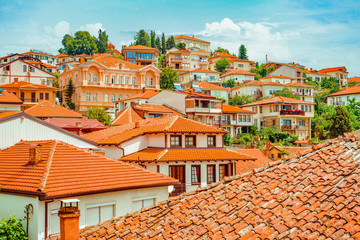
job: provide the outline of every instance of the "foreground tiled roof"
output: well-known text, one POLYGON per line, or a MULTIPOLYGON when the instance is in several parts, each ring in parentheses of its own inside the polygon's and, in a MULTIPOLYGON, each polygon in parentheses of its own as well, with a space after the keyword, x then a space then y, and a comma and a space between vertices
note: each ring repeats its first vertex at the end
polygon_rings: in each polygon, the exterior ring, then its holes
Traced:
MULTIPOLYGON (((256 112, 248 110, 233 106, 225 104, 221 104, 222 112, 225 113, 242 113, 251 114, 255 114, 256 112)), ((217 105, 214 107, 219 108, 220 108, 220 105, 217 105)))
POLYGON ((242 174, 250 171, 264 166, 269 163, 273 162, 273 160, 272 159, 267 157, 264 152, 259 149, 233 149, 233 151, 255 158, 255 160, 253 161, 247 161, 241 162, 238 164, 236 164, 236 172, 242 174))
POLYGON ((315 86, 301 83, 295 82, 291 82, 293 83, 288 83, 284 85, 289 86, 293 86, 298 87, 296 86, 301 87, 315 88, 315 86))
MULTIPOLYGON (((10 83, 1 85, 1 88, 4 89, 32 89, 37 90, 35 89, 47 90, 51 90, 55 91, 58 90, 57 88, 44 85, 37 84, 23 81, 19 81, 16 83, 10 83)), ((51 73, 46 72, 49 74, 51 73)))
POLYGON ((223 77, 234 75, 241 75, 256 76, 256 74, 251 72, 240 69, 237 69, 229 71, 222 75, 220 76, 223 77))
POLYGON ((94 227, 83 230, 80 234, 80 239, 327 239, 331 240, 344 239, 360 239, 360 196, 359 176, 360 172, 359 137, 350 136, 330 141, 314 147, 313 152, 285 161, 278 161, 270 163, 266 166, 239 176, 226 178, 221 182, 198 190, 192 193, 187 193, 172 199, 127 215, 94 227))
POLYGON ((45 141, 22 141, 9 148, 5 149, 0 152, 0 180, 1 188, 0 192, 15 192, 17 191, 34 195, 40 195, 41 199, 69 196, 76 196, 80 194, 85 194, 115 191, 131 188, 135 189, 149 186, 160 186, 173 185, 176 181, 164 175, 143 169, 130 164, 115 160, 96 153, 89 152, 66 143, 55 140, 49 140, 45 141), (33 144, 39 144, 40 149, 41 161, 34 165, 29 165, 29 147, 33 144))
POLYGON ((196 85, 198 85, 200 89, 214 89, 225 90, 227 89, 219 85, 213 84, 205 81, 201 81, 196 85))
POLYGON ((134 109, 130 106, 121 111, 116 117, 114 121, 113 121, 111 125, 120 125, 124 124, 138 121, 143 119, 143 117, 141 117, 136 111, 135 113, 134 109))
POLYGON ((157 133, 204 133, 223 134, 227 132, 226 130, 213 126, 208 125, 192 120, 177 116, 171 116, 169 117, 162 117, 146 119, 138 121, 139 127, 136 127, 136 123, 131 123, 125 124, 118 126, 114 126, 107 129, 83 135, 83 137, 102 145, 110 144, 118 144, 129 140, 135 137, 146 134, 157 133))
POLYGON ((273 146, 276 148, 281 151, 284 150, 287 154, 288 155, 293 156, 299 153, 305 152, 311 150, 311 147, 294 147, 278 146, 273 146))
POLYGON ((347 71, 346 67, 344 66, 340 66, 342 67, 335 67, 322 69, 317 72, 321 73, 335 72, 338 71, 347 71))
POLYGON ((142 93, 136 94, 135 95, 125 98, 124 98, 120 100, 114 101, 116 102, 120 102, 136 99, 148 99, 158 94, 158 92, 156 91, 147 91, 142 93))
POLYGON ((282 103, 287 103, 292 104, 290 103, 307 104, 316 104, 312 102, 295 99, 281 96, 276 96, 278 97, 275 97, 258 101, 244 105, 241 106, 243 107, 248 106, 261 105, 265 104, 282 103))
POLYGON ((66 108, 59 106, 48 101, 42 101, 34 106, 25 110, 24 112, 28 114, 36 117, 47 118, 82 118, 81 114, 66 108))
POLYGON ((360 81, 360 77, 352 77, 354 78, 350 78, 346 81, 349 83, 356 82, 354 83, 359 83, 360 81))
POLYGON ((88 129, 97 130, 106 129, 107 127, 96 119, 66 119, 60 118, 62 119, 55 119, 49 118, 45 120, 43 121, 45 121, 61 128, 71 128, 88 129))
POLYGON ((253 160, 256 158, 238 153, 234 151, 223 148, 211 149, 159 149, 149 148, 144 150, 131 154, 121 158, 120 160, 124 161, 137 162, 164 162, 187 161, 209 161, 232 160, 253 160))
POLYGON ((358 85, 351 87, 347 89, 334 93, 327 96, 328 97, 339 96, 343 95, 347 95, 360 94, 360 86, 356 86, 358 85))
MULTIPOLYGON (((0 91, 0 103, 9 104, 22 104, 22 101, 14 94, 10 92, 6 91, 0 91)), ((0 84, 0 90, 2 86, 0 84)))
POLYGON ((133 45, 135 46, 123 47, 123 50, 132 49, 138 49, 153 50, 158 51, 158 49, 156 48, 154 48, 142 45, 133 45))

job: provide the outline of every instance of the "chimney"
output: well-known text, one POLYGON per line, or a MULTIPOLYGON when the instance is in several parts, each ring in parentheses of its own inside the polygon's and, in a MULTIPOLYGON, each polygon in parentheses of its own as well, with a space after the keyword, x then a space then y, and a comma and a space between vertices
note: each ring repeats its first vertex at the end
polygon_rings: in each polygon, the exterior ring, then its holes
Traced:
POLYGON ((61 200, 61 206, 58 215, 60 218, 60 240, 79 240, 79 222, 80 212, 78 206, 79 200, 77 199, 63 199, 65 200, 61 200))
POLYGON ((85 62, 85 58, 84 57, 80 57, 80 64, 86 63, 85 62))
POLYGON ((193 37, 194 39, 194 34, 193 37))
POLYGON ((40 162, 41 162, 41 145, 37 144, 30 144, 29 147, 29 160, 28 165, 35 165, 40 162))
POLYGON ((18 78, 14 78, 14 83, 18 83, 18 78))
POLYGON ((135 128, 139 128, 139 124, 140 125, 138 120, 137 122, 136 120, 135 124, 135 128))
POLYGON ((81 129, 82 125, 82 123, 83 122, 80 121, 76 122, 76 127, 80 127, 81 129))
POLYGON ((265 155, 268 156, 270 155, 271 142, 268 140, 266 142, 265 155))

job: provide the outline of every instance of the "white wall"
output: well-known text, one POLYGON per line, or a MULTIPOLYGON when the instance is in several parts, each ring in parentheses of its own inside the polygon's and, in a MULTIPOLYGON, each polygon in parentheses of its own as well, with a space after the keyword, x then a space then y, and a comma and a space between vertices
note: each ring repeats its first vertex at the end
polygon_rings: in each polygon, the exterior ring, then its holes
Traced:
POLYGON ((154 135, 147 135, 148 148, 149 147, 160 147, 165 148, 165 136, 162 134, 158 134, 154 135))
POLYGON ((124 148, 124 155, 128 155, 142 150, 146 148, 147 148, 148 144, 147 137, 146 135, 144 136, 139 136, 135 138, 121 144, 121 147, 124 148))
POLYGON ((85 138, 83 142, 79 137, 68 135, 62 132, 56 130, 47 126, 43 125, 25 117, 24 116, 22 120, 20 117, 0 124, 0 148, 3 149, 11 146, 17 143, 21 140, 49 140, 53 139, 60 140, 78 147, 85 148, 94 148, 97 146, 86 142, 85 138))
POLYGON ((353 94, 351 95, 346 95, 336 96, 328 97, 327 100, 327 104, 330 105, 348 105, 350 100, 354 98, 355 98, 355 102, 359 102, 360 100, 360 94, 353 94))
POLYGON ((179 110, 183 113, 185 113, 185 98, 187 95, 170 91, 166 90, 164 90, 159 93, 148 100, 148 103, 151 104, 166 104, 173 107, 178 110, 179 110))
POLYGON ((21 104, 0 104, 0 110, 1 112, 6 111, 20 111, 21 109, 21 104))

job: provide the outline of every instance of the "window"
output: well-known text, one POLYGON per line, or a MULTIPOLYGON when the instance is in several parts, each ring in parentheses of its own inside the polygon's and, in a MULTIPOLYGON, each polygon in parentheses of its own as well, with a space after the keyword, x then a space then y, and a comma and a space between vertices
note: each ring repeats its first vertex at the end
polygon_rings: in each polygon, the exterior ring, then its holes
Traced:
POLYGON ((239 67, 243 68, 243 64, 238 64, 238 68, 239 67))
POLYGON ((196 147, 196 136, 186 136, 185 139, 185 147, 196 147))
POLYGON ((299 126, 305 126, 305 121, 303 120, 299 120, 299 126))
POLYGON ((191 183, 195 185, 196 184, 200 184, 201 182, 201 174, 200 169, 201 171, 200 165, 192 165, 191 168, 191 183))
POLYGON ((87 73, 87 81, 90 82, 91 80, 91 74, 89 73, 87 73))
POLYGON ((132 85, 135 85, 136 83, 135 77, 133 75, 132 80, 132 85))
POLYGON ((49 93, 45 93, 45 100, 49 100, 49 93))
POLYGON ((291 120, 283 120, 283 125, 290 126, 291 126, 291 120))
POLYGON ((115 82, 115 75, 112 75, 111 82, 113 85, 115 82))
POLYGON ((219 167, 219 180, 222 180, 224 177, 229 176, 229 165, 227 164, 220 164, 219 167))
POLYGON ((109 101, 108 96, 108 94, 105 94, 104 99, 105 102, 108 102, 109 101))
POLYGON ((238 122, 242 122, 242 115, 239 115, 238 118, 238 122))
POLYGON ((105 83, 108 83, 109 81, 109 76, 107 75, 105 75, 105 83))
POLYGON ((45 94, 41 93, 39 95, 40 100, 43 100, 44 99, 44 95, 45 94))
POLYGON ((309 106, 305 105, 305 111, 308 111, 308 107, 309 106))
POLYGON ((23 65, 23 72, 26 72, 27 70, 27 66, 25 65, 23 65))
POLYGON ((170 141, 171 147, 181 147, 181 136, 174 135, 170 137, 171 140, 170 141))
POLYGON ((144 208, 155 204, 156 200, 156 196, 151 196, 147 197, 139 198, 134 198, 132 201, 132 205, 131 210, 134 211, 138 211, 142 209, 140 208, 144 208))
POLYGON ((275 120, 272 120, 272 125, 275 126, 275 120))
POLYGON ((247 115, 247 122, 250 122, 251 120, 250 115, 247 115))
POLYGON ((129 83, 129 77, 127 75, 125 78, 125 84, 128 85, 129 83))
POLYGON ((97 75, 95 74, 93 74, 93 82, 97 82, 97 75))
POLYGON ((208 136, 207 139, 208 147, 215 147, 216 145, 216 136, 208 136))
POLYGON ((114 93, 111 97, 111 102, 114 102, 115 101, 115 97, 114 93))
POLYGON ((100 222, 106 221, 112 219, 114 216, 114 210, 115 202, 108 202, 110 203, 95 204, 87 205, 86 208, 86 225, 89 226, 95 225, 99 223, 100 222))
POLYGON ((311 105, 308 106, 308 111, 311 112, 311 105))
POLYGON ((127 58, 130 59, 135 59, 136 57, 136 52, 127 52, 126 55, 127 58))
POLYGON ((212 183, 216 181, 215 171, 215 167, 217 166, 213 165, 207 165, 207 183, 212 183))
POLYGON ((147 86, 147 78, 145 76, 145 86, 147 86))
POLYGON ((260 106, 260 113, 262 113, 262 106, 260 106))
POLYGON ((90 101, 90 93, 88 91, 86 94, 86 101, 90 101))
POLYGON ((97 93, 93 93, 93 101, 96 102, 97 100, 97 93))
POLYGON ((122 95, 120 93, 118 96, 118 100, 121 100, 122 99, 122 95))
POLYGON ((118 84, 122 84, 122 76, 118 76, 118 84))

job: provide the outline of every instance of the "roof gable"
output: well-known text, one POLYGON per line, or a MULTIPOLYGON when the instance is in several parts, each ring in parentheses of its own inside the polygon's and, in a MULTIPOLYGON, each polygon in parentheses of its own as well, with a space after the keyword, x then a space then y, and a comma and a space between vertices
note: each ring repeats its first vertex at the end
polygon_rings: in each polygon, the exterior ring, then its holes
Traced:
POLYGON ((24 112, 28 114, 36 117, 47 118, 82 118, 81 114, 66 108, 59 106, 48 101, 42 101, 34 106, 25 110, 24 112))

